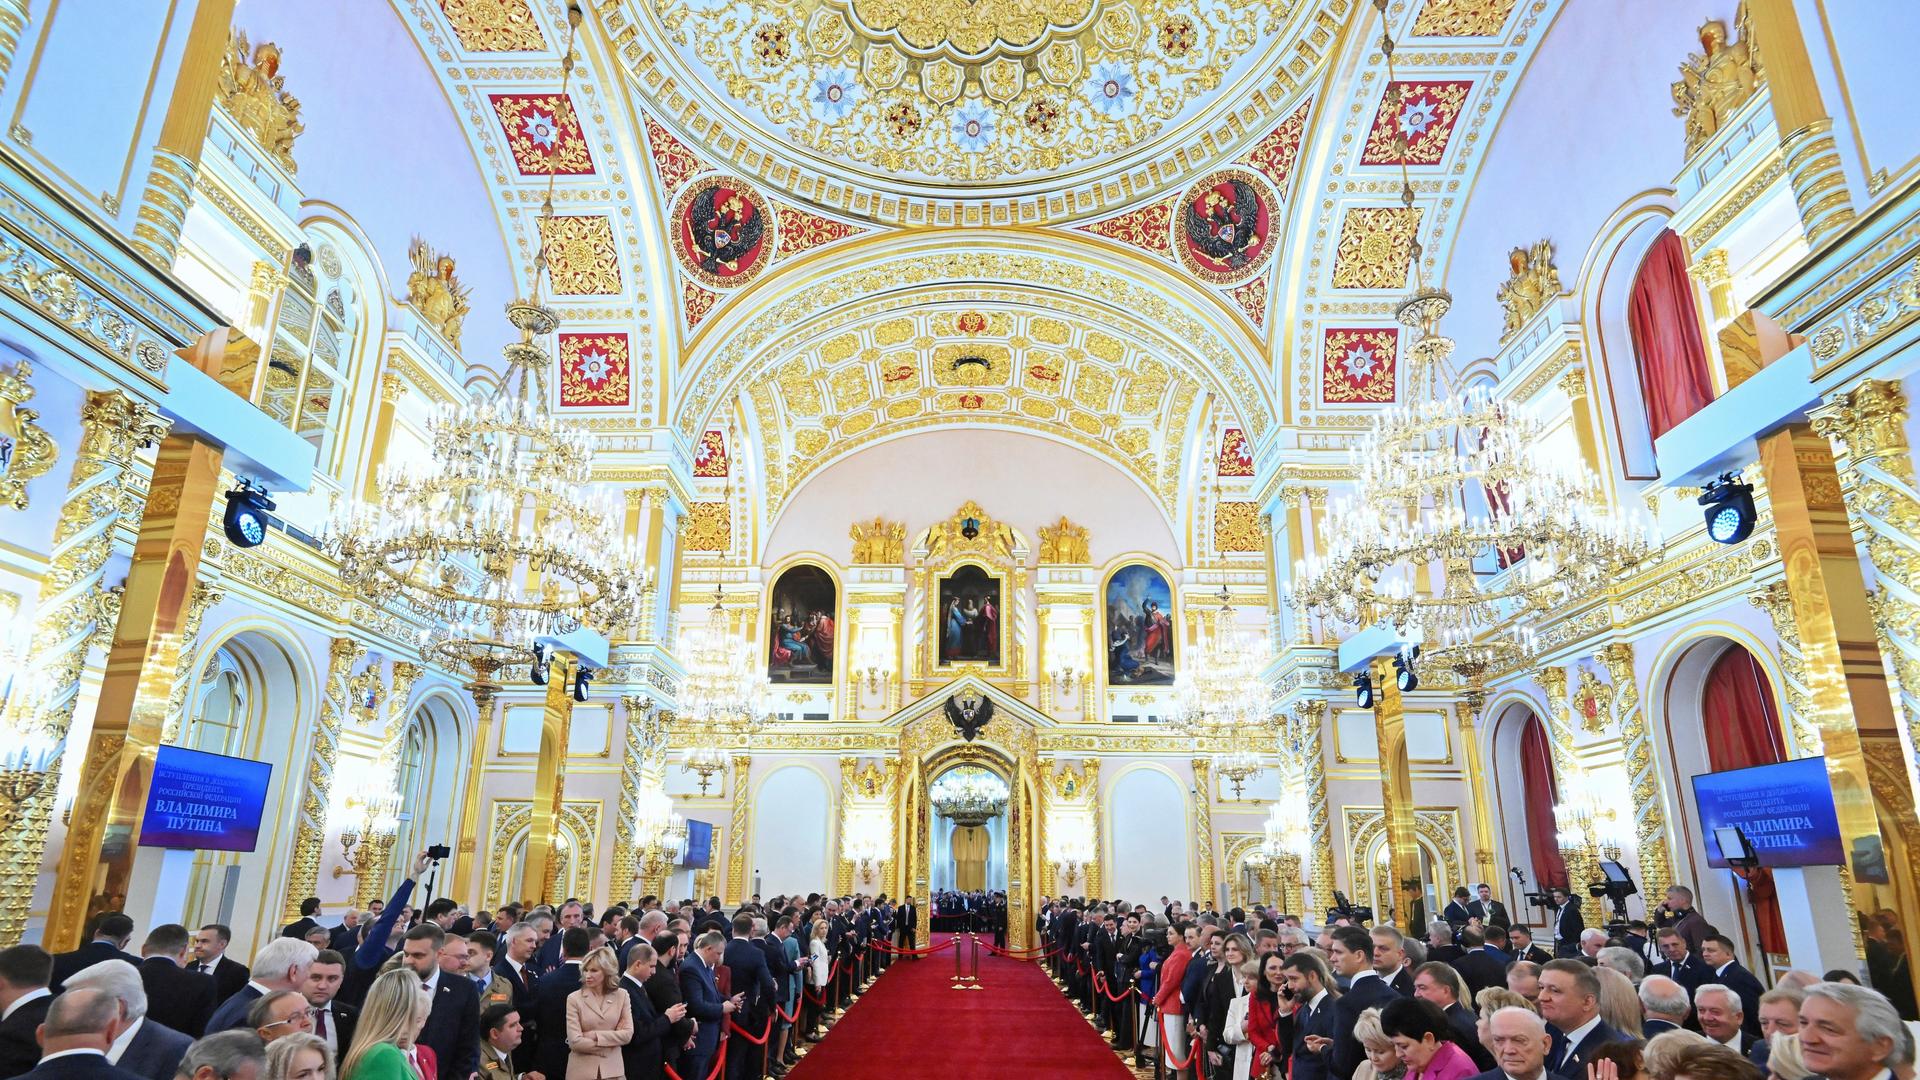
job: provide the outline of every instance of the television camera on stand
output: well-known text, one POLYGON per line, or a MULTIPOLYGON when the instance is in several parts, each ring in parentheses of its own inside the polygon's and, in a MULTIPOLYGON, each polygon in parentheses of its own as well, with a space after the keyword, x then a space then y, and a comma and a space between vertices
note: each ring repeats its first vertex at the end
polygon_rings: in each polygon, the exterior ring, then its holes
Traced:
POLYGON ((1369 907, 1355 904, 1341 891, 1335 889, 1333 896, 1335 903, 1327 912, 1327 919, 1330 924, 1339 919, 1345 919, 1352 924, 1363 928, 1375 918, 1374 910, 1369 907))
POLYGON ((1589 885, 1589 895, 1598 898, 1606 898, 1612 910, 1612 917, 1604 928, 1610 938, 1621 938, 1629 931, 1626 898, 1637 894, 1637 888, 1628 870, 1618 861, 1602 860, 1598 863, 1603 875, 1603 880, 1589 885))
POLYGON ((1539 909, 1539 926, 1544 927, 1553 926, 1552 910, 1555 906, 1548 891, 1528 891, 1524 873, 1517 866, 1509 868, 1509 873, 1514 879, 1519 890, 1522 894, 1526 904, 1539 909))

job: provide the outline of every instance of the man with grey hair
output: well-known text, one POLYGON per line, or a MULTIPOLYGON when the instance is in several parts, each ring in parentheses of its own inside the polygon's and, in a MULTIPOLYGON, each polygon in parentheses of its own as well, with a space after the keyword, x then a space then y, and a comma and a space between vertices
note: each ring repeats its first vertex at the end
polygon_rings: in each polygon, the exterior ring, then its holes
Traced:
POLYGON ((1496 1062, 1496 1068, 1476 1075, 1472 1080, 1561 1080, 1556 1075, 1548 1072, 1545 1065, 1552 1039, 1545 1021, 1530 1009, 1510 1006, 1495 1011, 1487 1020, 1489 1037, 1488 1046, 1496 1062))
POLYGON ((680 965, 679 980, 683 1000, 687 1006, 687 1014, 696 1020, 693 1046, 683 1053, 678 1071, 684 1077, 706 1077, 729 1016, 744 1007, 744 992, 722 999, 719 992, 715 972, 720 963, 726 939, 718 930, 711 930, 702 934, 694 941, 692 950, 680 965))
MULTIPOLYGON (((1303 928, 1288 924, 1282 924, 1277 932, 1276 951, 1284 958, 1303 948, 1309 947, 1310 942, 1308 936, 1303 928)), ((1164 932, 1162 927, 1155 925, 1152 929, 1164 932)))
POLYGON ((1744 1029, 1745 1016, 1740 995, 1730 987, 1719 983, 1704 983, 1694 989, 1694 1011, 1702 1032, 1710 1039, 1728 1047, 1745 1058, 1753 1048, 1756 1038, 1744 1029))
POLYGON ((247 1024, 264 1042, 269 1044, 290 1034, 312 1034, 311 1009, 303 993, 276 990, 255 1001, 248 1011, 247 1024))
POLYGON ((308 970, 318 955, 318 949, 306 940, 282 937, 274 939, 255 953, 248 984, 219 1005, 205 1028, 209 1034, 247 1027, 247 1013, 253 1002, 275 990, 302 990, 308 970))
POLYGON ((22 1075, 33 1080, 139 1080, 138 1075, 113 1065, 106 1057, 107 1051, 124 1027, 120 1004, 112 994, 96 987, 75 987, 54 998, 38 1031, 41 1053, 38 1066, 22 1075))
POLYGON ((1581 932, 1578 941, 1579 950, 1581 955, 1590 959, 1596 959, 1602 949, 1606 947, 1607 937, 1606 933, 1603 929, 1588 927, 1581 932))
POLYGON ((106 960, 79 971, 67 979, 68 988, 89 987, 106 993, 118 1000, 123 1025, 105 1054, 109 1062, 151 1080, 170 1080, 192 1041, 191 1037, 147 1017, 148 999, 139 970, 123 960, 106 960))
POLYGON ((1887 998, 1876 990, 1842 983, 1823 982, 1808 988, 1801 1009, 1800 1046, 1805 1067, 1826 1080, 1875 1080, 1886 1077, 1899 1059, 1901 1019, 1887 998))
POLYGON ((1760 1034, 1749 1054, 1749 1060, 1766 1070, 1770 1059, 1772 1037, 1777 1034, 1797 1035, 1800 1029, 1799 1010, 1805 999, 1804 987, 1798 984, 1789 985, 1784 977, 1775 988, 1761 995, 1758 1006, 1760 1034))
POLYGON ((244 1030, 233 1030, 210 1035, 194 1043, 181 1063, 173 1080, 259 1080, 266 1070, 266 1046, 257 1034, 244 1030))
POLYGON ((1645 975, 1645 959, 1629 947, 1617 946, 1606 946, 1600 950, 1596 957, 1598 966, 1611 968, 1621 973, 1637 985, 1645 975))
POLYGON ((1645 1017, 1643 1024, 1643 1036, 1649 1040, 1657 1035, 1682 1027, 1691 1009, 1690 998, 1685 988, 1675 980, 1663 975, 1649 975, 1640 982, 1638 994, 1645 1017))

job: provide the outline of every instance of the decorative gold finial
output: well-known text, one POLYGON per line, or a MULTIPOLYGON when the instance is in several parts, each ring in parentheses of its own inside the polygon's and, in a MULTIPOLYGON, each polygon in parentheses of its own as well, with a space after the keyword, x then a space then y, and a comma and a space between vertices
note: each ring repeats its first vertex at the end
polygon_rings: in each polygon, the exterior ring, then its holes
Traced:
POLYGON ((1702 52, 1689 55, 1679 68, 1681 78, 1670 85, 1675 115, 1685 119, 1685 151, 1689 158, 1730 121, 1734 113, 1754 94, 1763 78, 1763 70, 1752 46, 1746 6, 1743 2, 1737 11, 1735 23, 1739 38, 1731 41, 1725 21, 1713 18, 1702 24, 1698 31, 1702 52))
POLYGON ((451 255, 435 251, 417 235, 409 244, 409 255, 414 267, 408 278, 407 302, 457 351, 461 346, 461 333, 464 317, 469 311, 469 288, 457 279, 455 261, 451 255))
POLYGON ((266 41, 250 48, 245 32, 235 29, 230 34, 229 48, 223 57, 219 79, 220 103, 241 127, 254 135, 264 149, 290 173, 297 170, 292 155, 294 141, 305 129, 299 115, 301 107, 299 100, 285 91, 285 77, 279 74, 281 52, 275 43, 266 41))

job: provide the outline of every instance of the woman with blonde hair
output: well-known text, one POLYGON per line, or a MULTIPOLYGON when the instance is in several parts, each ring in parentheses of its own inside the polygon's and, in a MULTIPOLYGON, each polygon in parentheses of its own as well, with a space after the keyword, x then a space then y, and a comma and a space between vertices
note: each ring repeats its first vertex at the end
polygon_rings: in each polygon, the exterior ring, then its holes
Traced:
POLYGON ((404 968, 381 973, 373 982, 362 1005, 351 1047, 340 1063, 339 1080, 435 1080, 438 1069, 431 1050, 415 1042, 430 1012, 432 1002, 416 974, 404 968))
POLYGON ((1352 1080, 1402 1080, 1406 1072, 1406 1066, 1402 1061, 1394 1043, 1384 1032, 1381 1021, 1382 1010, 1377 1007, 1364 1010, 1357 1019, 1353 1031, 1354 1037, 1361 1042, 1367 1059, 1358 1064, 1352 1080))
POLYGON ((629 996, 618 986, 619 970, 613 949, 603 946, 588 953, 581 963, 581 988, 568 996, 566 1004, 566 1038, 569 1051, 566 1068, 566 1080, 620 1080, 624 1075, 624 1063, 621 1049, 631 1041, 634 1031, 629 996))
POLYGON ((1636 988, 1626 975, 1613 968, 1601 966, 1593 969, 1600 986, 1598 1009, 1604 1022, 1623 1034, 1639 1039, 1643 1033, 1643 1010, 1636 988))
POLYGON ((1677 1029, 1660 1033, 1650 1040, 1643 1049, 1643 1060, 1646 1073, 1653 1080, 1675 1080, 1680 1057, 1691 1048, 1711 1043, 1705 1035, 1685 1029, 1677 1029))
POLYGON ((266 1080, 335 1080, 333 1055, 324 1040, 310 1033, 292 1032, 268 1044, 266 1080))
POLYGON ((1805 1065, 1798 1033, 1775 1032, 1770 1038, 1767 1069, 1772 1080, 1807 1080, 1812 1071, 1805 1065))

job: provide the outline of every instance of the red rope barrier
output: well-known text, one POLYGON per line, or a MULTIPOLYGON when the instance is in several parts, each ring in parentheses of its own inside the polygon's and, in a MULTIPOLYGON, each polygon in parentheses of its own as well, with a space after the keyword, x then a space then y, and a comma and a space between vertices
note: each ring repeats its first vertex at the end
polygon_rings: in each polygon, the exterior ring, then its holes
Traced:
POLYGON ((756 1045, 766 1045, 771 1035, 773 1020, 770 1016, 760 1037, 756 1038, 746 1029, 741 1026, 729 1016, 728 1021, 730 1031, 739 1034, 750 1042, 756 1045))
POLYGON ((773 1008, 774 1012, 783 1022, 790 1023, 796 1023, 798 1018, 799 1010, 797 1003, 793 1012, 789 1013, 781 1009, 777 1003, 774 1003, 773 1008))
MULTIPOLYGON (((719 1045, 719 1051, 713 1067, 703 1080, 716 1080, 723 1072, 726 1060, 727 1040, 721 1039, 719 1045)), ((670 1065, 663 1064, 664 1073, 673 1080, 683 1080, 679 1073, 670 1065)))
MULTIPOLYGON (((827 998, 827 986, 821 986, 817 995, 812 988, 803 988, 809 1000, 816 1004, 825 1005, 827 998)), ((841 959, 835 959, 830 967, 827 983, 831 985, 837 977, 841 967, 841 959)))
POLYGON ((1104 974, 1097 973, 1094 978, 1095 985, 1103 995, 1110 1001, 1116 1003, 1123 1001, 1137 993, 1137 987, 1129 986, 1126 992, 1118 996, 1110 993, 1104 974))
POLYGON ((1204 1050, 1204 1040, 1196 1035, 1193 1040, 1191 1054, 1183 1061, 1172 1048, 1168 1039, 1164 1022, 1164 1013, 1157 1017, 1161 1044, 1165 1051, 1168 1065, 1176 1071, 1187 1069, 1200 1059, 1204 1050))
POLYGON ((950 938, 946 941, 923 949, 902 949, 877 939, 870 943, 874 948, 880 951, 895 955, 928 955, 946 948, 956 946, 957 938, 950 938))

